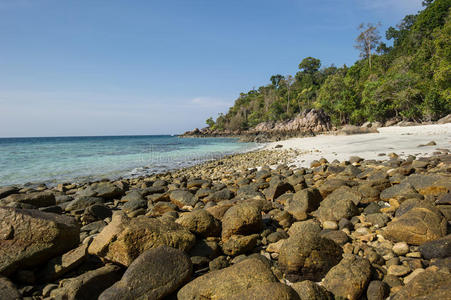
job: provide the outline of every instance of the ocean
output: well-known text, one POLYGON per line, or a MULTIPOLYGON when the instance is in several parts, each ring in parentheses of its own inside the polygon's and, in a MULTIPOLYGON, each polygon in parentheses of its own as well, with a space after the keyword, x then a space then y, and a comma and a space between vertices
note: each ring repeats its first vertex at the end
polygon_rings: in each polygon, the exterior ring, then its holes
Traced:
POLYGON ((31 184, 44 183, 51 185, 66 182, 84 182, 107 178, 111 179, 136 177, 189 166, 226 155, 243 152, 257 148, 256 143, 242 143, 232 138, 182 138, 175 136, 160 135, 162 136, 106 136, 84 137, 50 137, 28 138, 0 138, 0 186, 19 184, 31 184))

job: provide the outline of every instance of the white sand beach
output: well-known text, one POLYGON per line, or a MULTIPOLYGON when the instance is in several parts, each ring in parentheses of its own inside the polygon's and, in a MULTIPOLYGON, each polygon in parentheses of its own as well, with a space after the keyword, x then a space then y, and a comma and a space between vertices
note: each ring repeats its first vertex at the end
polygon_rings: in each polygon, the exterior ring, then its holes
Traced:
POLYGON ((300 167, 309 167, 312 161, 323 157, 330 161, 337 159, 340 161, 347 160, 351 156, 357 156, 367 159, 374 159, 383 160, 388 159, 388 154, 393 152, 401 156, 414 155, 418 157, 430 155, 438 149, 451 149, 451 123, 446 124, 441 124, 401 127, 395 126, 378 128, 379 133, 362 134, 354 135, 320 135, 313 137, 295 138, 268 144, 264 149, 275 149, 276 144, 284 146, 277 149, 295 149, 304 153, 296 158, 292 163, 300 167), (432 141, 437 145, 418 147, 432 141), (384 152, 385 156, 381 155, 384 152))

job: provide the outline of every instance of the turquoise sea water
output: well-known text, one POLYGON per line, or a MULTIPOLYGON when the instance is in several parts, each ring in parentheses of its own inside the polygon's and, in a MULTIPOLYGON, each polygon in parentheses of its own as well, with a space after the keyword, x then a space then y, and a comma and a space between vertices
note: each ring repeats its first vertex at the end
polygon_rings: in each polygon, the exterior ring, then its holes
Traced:
POLYGON ((106 178, 115 179, 114 178, 139 176, 192 165, 203 161, 220 157, 229 154, 246 151, 256 147, 255 143, 239 143, 236 139, 226 138, 181 138, 173 136, 105 136, 101 137, 60 137, 26 138, 0 138, 0 186, 15 184, 36 183, 56 184, 61 182, 84 181, 106 178))

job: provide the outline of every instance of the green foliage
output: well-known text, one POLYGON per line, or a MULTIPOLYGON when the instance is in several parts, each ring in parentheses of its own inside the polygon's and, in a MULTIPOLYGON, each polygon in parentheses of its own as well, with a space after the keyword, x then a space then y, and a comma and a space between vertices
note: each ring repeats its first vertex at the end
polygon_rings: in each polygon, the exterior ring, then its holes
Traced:
POLYGON ((319 69, 321 65, 321 64, 320 60, 312 57, 307 57, 306 59, 305 57, 299 65, 299 69, 300 69, 302 73, 311 74, 317 73, 319 69))
POLYGON ((215 122, 211 116, 210 119, 209 117, 206 121, 206 123, 210 128, 214 128, 215 122))
POLYGON ((321 61, 313 57, 304 58, 299 65, 299 70, 294 77, 289 75, 283 76, 279 74, 271 76, 269 84, 241 94, 226 114, 220 114, 216 120, 209 118, 206 123, 213 129, 222 130, 241 130, 251 128, 264 121, 279 121, 294 117, 303 110, 314 107, 325 110, 331 117, 334 124, 338 125, 347 123, 360 124, 366 121, 384 121, 394 118, 409 120, 435 120, 451 112, 451 18, 450 14, 451 0, 425 0, 424 10, 415 15, 408 15, 395 27, 390 27, 386 33, 386 40, 393 40, 393 47, 381 42, 377 27, 371 24, 363 25, 358 40, 363 57, 350 67, 345 66, 341 67, 331 66, 321 68, 321 61))

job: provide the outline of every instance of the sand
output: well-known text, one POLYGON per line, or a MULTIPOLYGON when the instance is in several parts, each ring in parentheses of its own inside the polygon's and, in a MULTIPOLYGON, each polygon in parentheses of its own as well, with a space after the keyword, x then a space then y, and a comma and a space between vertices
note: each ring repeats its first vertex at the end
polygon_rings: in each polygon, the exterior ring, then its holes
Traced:
POLYGON ((446 124, 441 124, 401 127, 395 126, 378 128, 379 133, 362 134, 345 136, 339 135, 319 135, 314 137, 296 138, 267 144, 266 149, 294 149, 304 153, 296 157, 292 163, 300 167, 309 167, 311 162, 319 159, 323 157, 330 161, 336 159, 340 161, 347 160, 351 156, 358 156, 365 159, 373 159, 384 160, 388 159, 388 154, 393 152, 403 157, 410 155, 414 155, 418 157, 430 155, 438 149, 451 149, 451 123, 446 124), (432 141, 437 145, 418 147, 432 141), (276 145, 282 145, 282 148, 275 148, 276 145))

